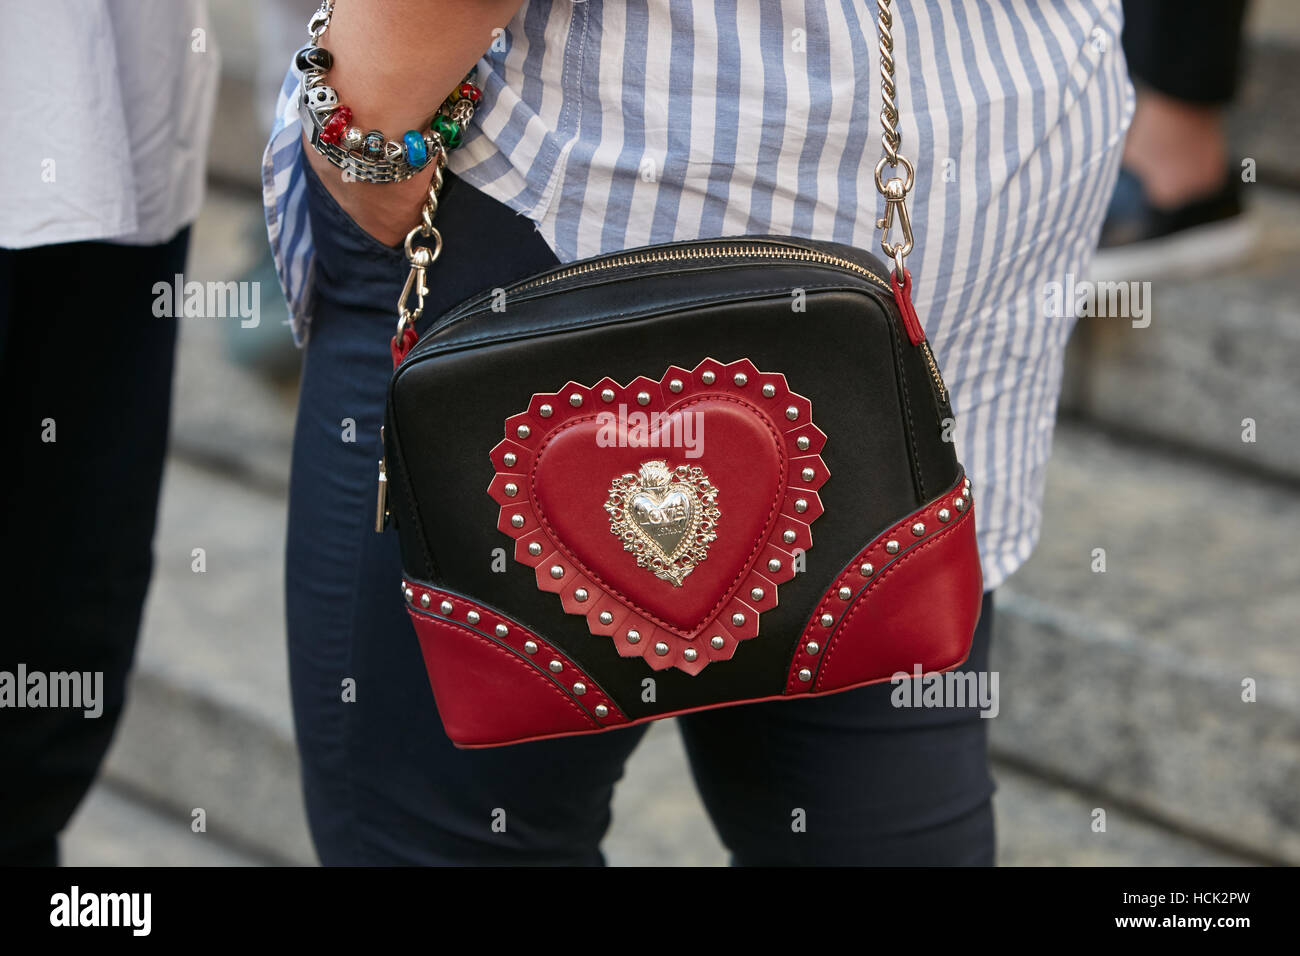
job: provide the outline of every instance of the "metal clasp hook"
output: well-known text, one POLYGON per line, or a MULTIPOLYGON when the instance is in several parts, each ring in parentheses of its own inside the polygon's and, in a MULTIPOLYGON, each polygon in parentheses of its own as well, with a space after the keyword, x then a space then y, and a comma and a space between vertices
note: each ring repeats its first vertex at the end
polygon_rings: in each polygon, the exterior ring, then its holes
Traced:
POLYGON ((913 246, 913 234, 906 204, 906 196, 903 179, 896 177, 887 181, 884 193, 886 202, 885 215, 877 221, 877 227, 882 230, 881 246, 885 253, 892 258, 899 258, 908 254, 913 246), (903 241, 895 243, 889 240, 890 231, 895 219, 896 214, 903 241))

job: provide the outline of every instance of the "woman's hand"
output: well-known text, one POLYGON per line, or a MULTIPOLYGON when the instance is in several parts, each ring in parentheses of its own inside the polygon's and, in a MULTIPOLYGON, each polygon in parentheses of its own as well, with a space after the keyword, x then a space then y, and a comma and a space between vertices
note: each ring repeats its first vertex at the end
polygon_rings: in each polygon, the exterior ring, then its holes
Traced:
MULTIPOLYGON (((337 0, 329 27, 320 42, 335 55, 328 82, 353 112, 355 122, 364 130, 379 129, 390 139, 399 139, 406 130, 421 127, 492 43, 495 30, 504 27, 523 3, 517 0, 337 0)), ((367 232, 386 245, 396 245, 419 222, 420 210, 432 176, 431 168, 402 183, 378 184, 343 179, 342 172, 305 142, 306 157, 334 199, 367 232)))

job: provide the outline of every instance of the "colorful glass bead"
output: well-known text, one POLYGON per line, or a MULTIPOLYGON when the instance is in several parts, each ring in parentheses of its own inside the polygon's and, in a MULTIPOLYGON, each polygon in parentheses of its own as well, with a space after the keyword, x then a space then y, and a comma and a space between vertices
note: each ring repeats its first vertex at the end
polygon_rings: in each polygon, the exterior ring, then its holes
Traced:
POLYGON ((333 62, 332 55, 328 49, 308 44, 296 52, 295 59, 295 67, 300 73, 321 72, 327 72, 332 68, 333 62))
POLYGON ((406 160, 412 166, 417 168, 421 167, 427 162, 428 156, 426 146, 422 135, 416 130, 412 129, 403 134, 403 143, 405 147, 406 160))
POLYGON ((447 117, 439 115, 432 122, 432 127, 440 136, 447 149, 454 149, 460 145, 461 133, 459 125, 454 121, 447 117))
POLYGON ((471 102, 477 104, 481 96, 481 90, 473 84, 466 82, 461 85, 458 91, 461 97, 468 99, 471 102))
POLYGON ((333 145, 337 145, 352 117, 352 111, 347 106, 342 106, 329 116, 323 125, 320 137, 321 141, 333 145))
POLYGON ((320 85, 306 91, 305 98, 308 108, 317 113, 325 113, 335 108, 339 103, 336 91, 328 86, 320 85))
POLYGON ((362 152, 365 157, 372 160, 377 160, 383 157, 384 149, 385 139, 381 131, 373 130, 365 135, 362 144, 362 152))

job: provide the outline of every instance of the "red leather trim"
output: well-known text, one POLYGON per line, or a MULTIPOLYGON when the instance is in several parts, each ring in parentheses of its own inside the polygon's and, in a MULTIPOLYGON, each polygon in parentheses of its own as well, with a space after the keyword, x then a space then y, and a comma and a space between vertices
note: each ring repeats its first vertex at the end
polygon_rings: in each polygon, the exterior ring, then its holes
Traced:
POLYGON ((776 604, 778 586, 794 576, 793 552, 812 547, 811 524, 823 511, 816 491, 830 476, 820 454, 827 438, 811 421, 811 401, 789 390, 783 374, 760 372, 747 358, 724 364, 707 358, 692 370, 670 367, 658 381, 642 376, 623 386, 608 377, 589 387, 572 382, 554 393, 533 395, 528 410, 506 419, 506 437, 490 453, 496 472, 487 492, 501 507, 497 528, 516 540, 515 559, 534 568, 539 589, 559 594, 565 613, 584 615, 593 634, 611 637, 621 656, 641 656, 655 670, 673 667, 695 675, 711 661, 731 658, 738 642, 758 634, 760 613, 776 604), (611 533, 603 506, 611 479, 652 458, 672 459, 672 465, 700 463, 714 483, 737 466, 759 467, 776 472, 775 491, 770 495, 750 478, 719 487, 719 538, 679 590, 640 568, 611 533), (596 414, 624 407, 651 415, 699 405, 714 416, 744 415, 758 420, 721 428, 698 460, 653 447, 606 447, 598 482, 592 475, 594 456, 586 453, 549 467, 542 459, 580 429, 590 431, 596 414), (547 501, 564 502, 565 494, 576 494, 589 506, 575 519, 547 501), (749 445, 774 442, 764 448, 739 449, 745 434, 749 445), (714 636, 723 638, 723 648, 712 647, 714 636))
POLYGON ((943 495, 881 534, 838 575, 814 610, 802 634, 787 677, 786 694, 819 693, 889 679, 898 672, 932 672, 954 668, 967 657, 979 614, 983 592, 969 481, 963 478, 943 495), (869 577, 860 573, 863 563, 873 566, 869 577), (846 601, 839 596, 842 587, 852 592, 846 601), (890 554, 889 542, 897 542, 897 552, 890 554))
POLYGON ((912 279, 910 270, 904 269, 904 279, 900 284, 896 268, 891 274, 890 279, 896 302, 899 309, 910 341, 913 346, 919 346, 925 339, 925 333, 911 299, 912 279))
MULTIPOLYGON (((956 667, 966 659, 978 618, 982 589, 969 482, 963 478, 946 493, 877 537, 832 583, 804 629, 783 694, 745 701, 726 701, 629 720, 599 686, 568 657, 527 628, 481 604, 417 582, 402 582, 445 730, 457 747, 472 749, 589 733, 743 703, 819 696, 890 680, 897 674, 931 673, 956 667), (873 562, 873 575, 864 579, 858 569, 863 561, 873 562), (814 672, 811 680, 800 681, 797 674, 803 666, 814 672), (815 636, 819 653, 807 655, 807 641, 815 636), (829 612, 834 618, 831 627, 821 627, 820 616, 829 612), (841 586, 854 589, 848 601, 838 599, 841 586), (534 641, 538 651, 530 655, 524 649, 525 641, 534 641), (911 529, 918 520, 926 526, 919 537, 911 529), (891 539, 900 543, 895 555, 887 550, 891 539), (549 670, 551 660, 561 663, 558 675, 549 670), (586 688, 579 696, 572 687, 580 681, 586 688), (497 636, 497 625, 505 626, 506 634, 497 636), (947 508, 949 521, 938 517, 947 508)), ((598 624, 600 609, 623 607, 607 595, 598 602, 592 593, 586 613, 593 632, 611 632, 621 624, 618 618, 608 627, 598 624)), ((738 641, 729 629, 727 645, 714 659, 730 657, 738 641)), ((657 629, 643 636, 642 643, 658 640, 667 633, 657 629)), ((633 657, 623 643, 615 642, 621 654, 633 657)))
POLYGON ((395 334, 390 341, 390 350, 392 355, 394 370, 396 368, 418 339, 416 330, 409 326, 404 329, 400 342, 395 334))
POLYGON ((524 626, 478 603, 416 582, 403 581, 402 589, 420 645, 431 685, 446 732, 457 746, 489 746, 524 740, 607 729, 628 723, 626 717, 597 683, 564 654, 524 626), (537 647, 530 655, 524 645, 531 640, 537 647), (559 662, 560 670, 552 671, 552 662, 559 662), (452 606, 444 613, 444 601, 452 606))

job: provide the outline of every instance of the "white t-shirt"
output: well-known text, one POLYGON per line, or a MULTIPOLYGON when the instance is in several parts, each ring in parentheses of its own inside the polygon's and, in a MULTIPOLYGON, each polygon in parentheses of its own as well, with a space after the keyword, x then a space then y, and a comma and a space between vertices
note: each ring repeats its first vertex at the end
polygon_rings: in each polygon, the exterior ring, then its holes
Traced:
POLYGON ((7 145, 0 153, 0 247, 17 248, 86 240, 105 240, 140 245, 164 242, 196 217, 202 200, 208 139, 219 74, 219 57, 208 21, 206 0, 36 0, 6 4, 0 34, 0 90, 4 91, 7 145))

